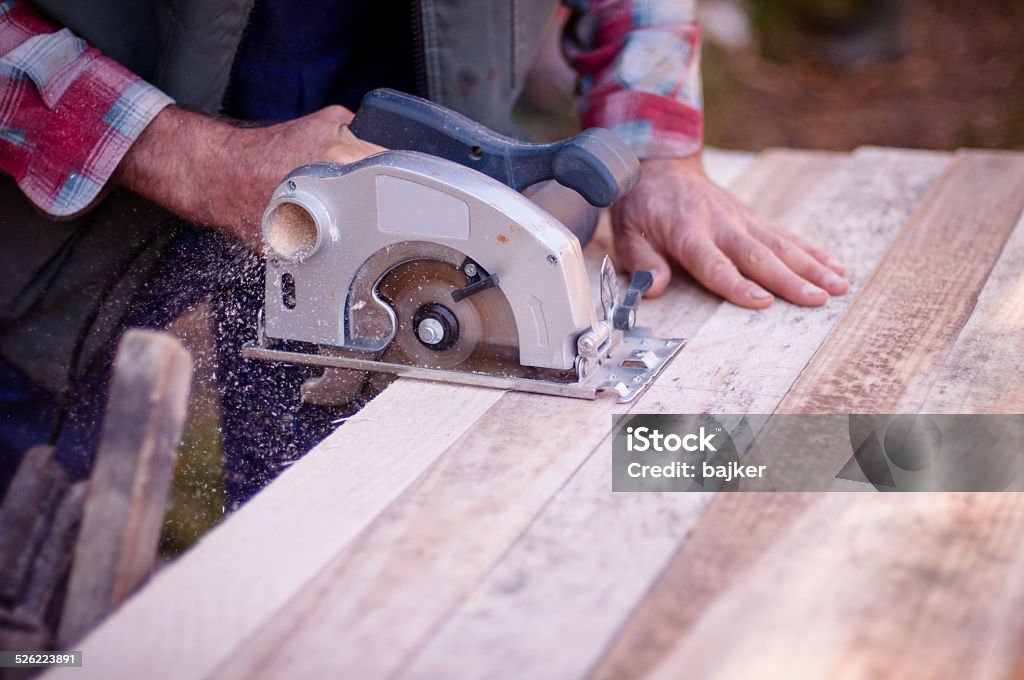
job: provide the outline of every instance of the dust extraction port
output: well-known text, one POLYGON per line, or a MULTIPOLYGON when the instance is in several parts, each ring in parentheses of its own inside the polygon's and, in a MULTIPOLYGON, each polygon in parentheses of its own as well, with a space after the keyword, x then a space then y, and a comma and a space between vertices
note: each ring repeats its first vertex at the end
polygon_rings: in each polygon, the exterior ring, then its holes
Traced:
POLYGON ((264 232, 267 247, 276 255, 287 261, 299 261, 309 257, 317 250, 320 242, 320 233, 316 218, 306 207, 294 202, 284 201, 275 206, 265 221, 264 232))

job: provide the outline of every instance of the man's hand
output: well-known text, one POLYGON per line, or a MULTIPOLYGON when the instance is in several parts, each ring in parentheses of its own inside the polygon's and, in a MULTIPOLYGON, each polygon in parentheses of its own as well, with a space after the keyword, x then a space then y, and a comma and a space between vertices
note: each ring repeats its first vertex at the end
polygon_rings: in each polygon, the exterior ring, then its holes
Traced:
POLYGON ((616 250, 629 271, 650 270, 655 278, 649 295, 658 296, 664 291, 671 277, 670 261, 678 262, 706 287, 733 303, 744 307, 763 308, 771 304, 773 293, 800 305, 819 306, 826 302, 830 294, 839 296, 848 290, 848 282, 841 277, 845 267, 827 252, 756 217, 734 197, 710 181, 704 173, 699 155, 683 158, 644 160, 642 180, 626 197, 614 206, 612 211, 616 250))
POLYGON ((377 146, 360 141, 348 129, 353 113, 341 106, 331 106, 296 120, 264 127, 240 127, 174 106, 166 108, 151 122, 123 159, 115 176, 118 182, 180 216, 195 222, 227 231, 256 249, 261 244, 260 225, 263 212, 276 185, 294 168, 313 161, 352 162, 382 150, 377 146))

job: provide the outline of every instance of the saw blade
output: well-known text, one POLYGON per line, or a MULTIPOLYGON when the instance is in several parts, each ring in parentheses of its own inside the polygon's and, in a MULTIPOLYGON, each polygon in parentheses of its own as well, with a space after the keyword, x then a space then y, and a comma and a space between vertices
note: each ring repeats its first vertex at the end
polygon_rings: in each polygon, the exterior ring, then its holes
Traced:
POLYGON ((453 369, 499 375, 520 375, 525 370, 519 365, 518 334, 512 310, 500 286, 477 292, 457 302, 452 302, 452 292, 468 285, 465 274, 451 263, 430 259, 419 259, 402 263, 388 271, 377 285, 378 294, 395 310, 398 324, 394 338, 381 357, 382 361, 435 368, 453 369), (438 317, 441 339, 432 345, 422 338, 429 335, 418 327, 425 317, 438 317))

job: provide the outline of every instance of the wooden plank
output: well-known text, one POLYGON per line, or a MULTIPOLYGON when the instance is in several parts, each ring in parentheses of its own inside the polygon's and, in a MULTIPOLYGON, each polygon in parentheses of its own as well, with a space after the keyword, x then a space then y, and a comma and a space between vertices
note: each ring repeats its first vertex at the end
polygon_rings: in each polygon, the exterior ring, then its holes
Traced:
POLYGON ((841 412, 916 413, 945 358, 971 312, 980 291, 1024 207, 1024 155, 1001 152, 961 151, 903 230, 843 322, 831 334, 779 409, 784 412, 841 412))
POLYGON ((642 600, 590 676, 596 680, 610 680, 645 677, 662 662, 684 632, 690 629, 710 605, 740 579, 749 577, 752 565, 780 536, 789 532, 794 521, 813 504, 814 494, 780 494, 738 493, 719 495, 710 505, 700 522, 686 538, 654 585, 642 600))
POLYGON ((27 452, 17 470, 0 507, 0 606, 15 607, 20 601, 29 581, 37 553, 46 540, 52 517, 68 484, 67 475, 54 460, 52 446, 37 446, 27 452))
MULTIPOLYGON (((0 609, 0 649, 19 651, 40 651, 54 649, 52 630, 56 629, 60 612, 59 606, 70 565, 72 553, 85 495, 86 482, 78 482, 70 487, 61 499, 48 530, 47 535, 34 560, 27 584, 14 612, 0 609)), ((14 680, 32 676, 36 671, 24 668, 0 668, 0 680, 14 680)))
MULTIPOLYGON (((841 167, 827 155, 797 155, 803 160, 786 162, 747 176, 737 187, 738 196, 759 196, 755 207, 762 214, 831 249, 846 264, 851 285, 849 294, 831 299, 823 308, 810 309, 782 303, 760 313, 726 305, 689 343, 685 351, 653 388, 646 408, 666 412, 771 413, 832 328, 850 306, 915 205, 946 162, 946 155, 926 152, 874 151, 859 155, 841 167), (811 192, 817 182, 822 182, 816 195, 811 192)), ((765 158, 791 159, 792 152, 779 152, 765 158)))
MULTIPOLYGON (((609 494, 611 473, 607 455, 593 455, 459 610, 454 613, 402 675, 408 678, 437 677, 452 673, 457 659, 460 676, 489 677, 513 667, 527 677, 578 677, 597 661, 610 640, 697 520, 711 498, 707 494, 609 494)), ((781 154, 767 159, 737 187, 760 211, 763 199, 770 216, 833 247, 842 237, 855 291, 884 252, 886 231, 893 236, 945 162, 943 156, 910 154, 851 160, 841 165, 792 154, 781 154), (858 209, 852 224, 835 219, 854 206, 858 209), (796 194, 787 201, 783 198, 789 190, 796 194), (823 183, 814 191, 815 178, 823 183)), ((771 412, 839 315, 826 307, 815 311, 779 304, 760 314, 724 305, 699 331, 688 348, 654 389, 633 410, 639 412, 741 412, 762 408, 771 412)), ((598 451, 608 451, 607 440, 598 451)))
MULTIPOLYGON (((959 336, 997 259, 1024 208, 1024 155, 999 152, 960 151, 915 212, 843 320, 827 338, 780 405, 780 413, 919 413, 941 368, 959 336)), ((822 456, 777 456, 773 461, 773 474, 779 480, 833 478, 848 460, 841 447, 824 447, 822 456)), ((781 430, 771 435, 784 438, 792 436, 781 430)), ((794 423, 778 423, 780 428, 794 423)))
POLYGON ((1024 335, 1024 215, 1022 215, 986 282, 976 305, 932 387, 922 411, 928 413, 1024 413, 1024 335))
POLYGON ((538 397, 510 392, 493 407, 347 549, 333 559, 313 581, 212 675, 218 678, 276 678, 288 674, 306 677, 387 677, 479 579, 578 466, 590 451, 583 445, 608 426, 612 406, 607 400, 585 405, 549 400, 547 416, 574 423, 572 428, 550 429, 544 416, 536 413, 538 397), (532 422, 523 417, 532 412, 532 422))
MULTIPOLYGON (((1018 640, 1024 623, 1017 610, 999 609, 1000 645, 980 644, 993 631, 989 603, 1006 597, 1017 603, 1024 599, 1019 578, 1013 576, 1022 560, 1012 517, 1021 511, 1012 495, 968 496, 942 495, 888 497, 834 494, 824 498, 790 493, 765 496, 724 495, 717 498, 694 537, 681 548, 596 673, 597 678, 633 677, 660 665, 659 678, 684 672, 715 676, 769 674, 785 667, 787 676, 819 677, 837 674, 851 675, 901 674, 922 677, 962 677, 985 646, 1003 654, 987 666, 1005 674, 1016 661, 1006 653, 1008 636, 1018 640), (984 633, 959 635, 965 622, 983 627, 984 633), (777 565, 784 563, 787 573, 781 588, 777 565), (853 560, 850 536, 858 537, 853 560), (687 583, 686 597, 679 596, 682 582, 687 583), (965 556, 979 550, 985 559, 965 556), (730 659, 710 660, 716 653, 730 659), (715 564, 713 572, 701 566, 715 564)), ((936 239, 948 238, 941 228, 954 203, 971 201, 962 183, 978 179, 961 156, 935 185, 855 305, 898 306, 905 310, 930 309, 921 290, 874 285, 893 276, 881 268, 897 266, 922 254, 942 250, 936 239), (940 227, 933 233, 922 220, 937 221, 940 227), (876 296, 871 305, 862 302, 868 294, 876 296)), ((886 381, 886 401, 861 400, 861 392, 835 407, 853 412, 898 404, 922 404, 928 392, 930 381, 905 371, 886 381)), ((933 340, 918 347, 891 349, 904 362, 935 372, 937 362, 921 360, 939 353, 934 340, 949 323, 948 316, 933 313, 916 334, 933 340)), ((985 223, 996 243, 1012 223, 1013 208, 984 201, 972 224, 985 223)), ((805 372, 779 410, 815 409, 816 382, 805 380, 805 372)), ((949 294, 951 308, 962 309, 972 302, 985 275, 975 273, 949 294)), ((828 340, 873 322, 852 310, 828 340)), ((969 266, 986 271, 996 255, 989 249, 986 256, 968 258, 969 266)), ((952 280, 951 272, 939 267, 934 286, 952 280)), ((949 258, 938 257, 935 264, 953 266, 949 258)), ((856 364, 867 349, 846 358, 856 364)), ((956 338, 955 330, 944 335, 948 345, 956 338)), ((831 368, 840 373, 846 366, 836 361, 831 368)), ((819 380, 833 380, 827 372, 819 380)))
POLYGON ((1020 605, 1024 600, 1024 550, 1017 522, 1019 502, 1003 518, 1004 500, 1016 494, 981 496, 937 494, 894 497, 838 494, 720 494, 635 615, 593 677, 597 678, 670 677, 682 673, 699 677, 774 676, 797 677, 865 676, 969 677, 972 664, 991 672, 977 672, 972 677, 1006 676, 1024 630, 1020 605), (789 633, 788 654, 796 660, 835 648, 813 637, 825 625, 846 651, 828 663, 842 664, 842 670, 795 666, 770 647, 789 633), (723 657, 740 656, 742 660, 732 665, 707 661, 716 653, 723 657), (695 661, 688 653, 704 646, 713 648, 695 661), (778 591, 775 581, 781 564, 786 572, 778 591), (759 651, 764 637, 770 638, 766 657, 759 651), (850 667, 850 663, 867 665, 867 673, 850 667), (786 633, 775 634, 782 620, 786 633))
MULTIPOLYGON (((811 504, 767 550, 706 607, 681 640, 647 678, 704 677, 709 678, 756 677, 817 678, 899 677, 924 678, 1011 677, 1016 669, 1024 618, 1020 609, 1012 612, 1000 604, 1004 598, 1020 604, 1022 590, 1005 591, 1008 581, 1021 583, 1024 501, 1019 494, 958 494, 852 495, 835 493, 814 496, 811 504)), ((714 553, 706 557, 721 565, 730 553, 714 553)), ((707 527, 707 531, 729 532, 725 525, 707 527)), ((747 515, 745 523, 760 524, 758 517, 747 515)), ((698 591, 704 582, 691 582, 689 588, 698 591)), ((791 494, 771 496, 783 501, 791 494)))
MULTIPOLYGON (((348 548, 331 560, 317 577, 216 670, 211 678, 277 677, 284 673, 318 677, 334 675, 377 677, 392 674, 451 608, 455 606, 578 467, 609 430, 615 405, 612 400, 584 401, 508 393, 474 423, 470 429, 348 548), (346 630, 342 640, 332 631, 346 630)), ((694 330, 719 306, 718 300, 681 280, 674 283, 675 291, 691 290, 678 304, 650 302, 642 310, 644 322, 685 334, 694 330)))
POLYGON ((18 612, 45 623, 52 629, 56 630, 60 613, 59 608, 70 569, 76 539, 81 522, 86 492, 87 483, 83 481, 72 485, 64 495, 54 515, 47 537, 38 554, 27 586, 18 606, 18 612))
MULTIPOLYGON (((203 678, 289 600, 386 507, 502 395, 501 391, 472 388, 450 390, 433 383, 399 380, 238 511, 213 530, 171 567, 158 573, 150 583, 80 645, 97 677, 112 678, 203 678), (126 649, 124 639, 133 641, 126 649)), ((63 669, 46 676, 75 678, 74 669, 63 669)))
POLYGON ((150 331, 132 330, 124 334, 115 359, 103 429, 87 493, 85 508, 64 604, 58 640, 63 647, 75 641, 127 597, 152 570, 188 401, 192 367, 190 354, 172 335, 150 331))

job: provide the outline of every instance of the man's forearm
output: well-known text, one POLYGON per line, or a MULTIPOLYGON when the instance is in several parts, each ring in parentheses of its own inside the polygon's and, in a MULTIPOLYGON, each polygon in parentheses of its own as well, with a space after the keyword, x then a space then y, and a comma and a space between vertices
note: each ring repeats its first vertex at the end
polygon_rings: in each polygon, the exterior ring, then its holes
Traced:
POLYGON ((258 226, 253 216, 258 207, 246 204, 247 192, 232 191, 226 185, 233 183, 232 177, 245 171, 237 167, 243 158, 232 158, 232 136, 237 132, 236 128, 215 118, 174 106, 164 109, 142 133, 122 160, 114 176, 115 181, 182 217, 196 223, 225 229, 240 239, 251 244, 258 242, 258 226), (235 214, 239 219, 224 219, 235 214))
POLYGON ((341 106, 331 106, 299 119, 265 127, 239 127, 219 119, 170 105, 160 113, 140 136, 121 162, 115 177, 118 182, 188 220, 228 232, 254 248, 260 244, 260 218, 277 184, 294 168, 315 161, 351 163, 381 149, 356 139, 347 126, 353 114, 341 106))

